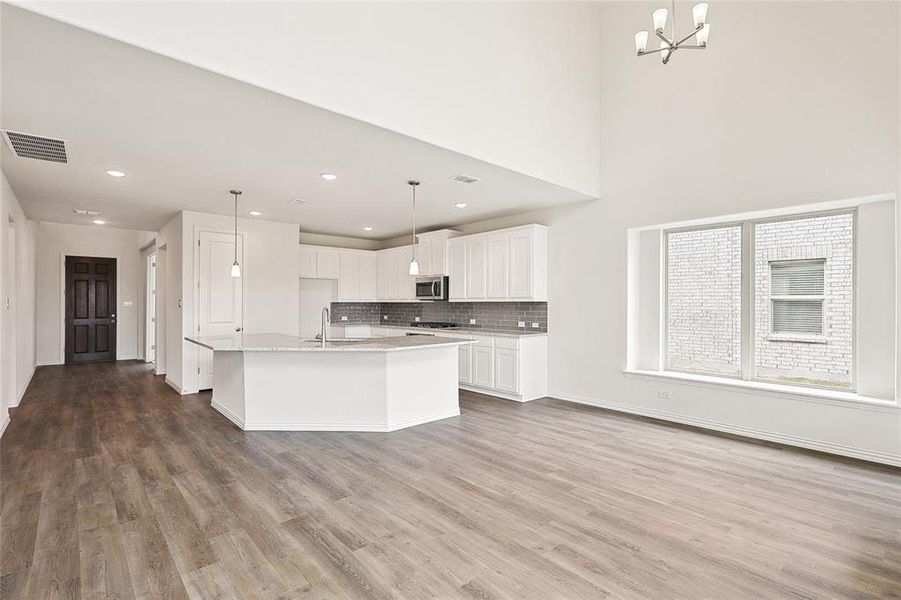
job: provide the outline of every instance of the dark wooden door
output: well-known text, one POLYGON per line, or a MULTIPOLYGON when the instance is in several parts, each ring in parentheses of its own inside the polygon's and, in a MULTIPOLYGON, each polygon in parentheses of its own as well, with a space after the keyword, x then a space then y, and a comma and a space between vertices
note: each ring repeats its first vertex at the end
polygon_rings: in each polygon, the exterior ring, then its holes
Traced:
POLYGON ((65 355, 66 363, 75 363, 101 361, 112 361, 116 359, 116 259, 106 258, 67 256, 65 261, 66 277, 66 292, 65 355))

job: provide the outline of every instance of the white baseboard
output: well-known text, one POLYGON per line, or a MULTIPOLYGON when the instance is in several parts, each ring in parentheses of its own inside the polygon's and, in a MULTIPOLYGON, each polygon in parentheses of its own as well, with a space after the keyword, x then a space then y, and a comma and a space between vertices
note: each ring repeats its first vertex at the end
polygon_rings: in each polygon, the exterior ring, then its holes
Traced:
POLYGON ((464 384, 458 384, 458 388, 490 396, 513 401, 522 403, 532 400, 530 399, 525 399, 518 395, 501 392, 491 388, 485 388, 464 384))
POLYGON ((746 437, 779 443, 888 465, 901 466, 901 456, 893 454, 830 443, 734 425, 711 420, 694 418, 667 412, 616 403, 579 395, 551 392, 550 397, 581 404, 588 405, 620 412, 653 418, 746 437))
POLYGON ((10 422, 10 418, 7 410, 7 414, 2 415, 2 422, 0 422, 0 436, 1 438, 10 422))
POLYGON ((247 422, 224 406, 213 400, 210 406, 240 428, 246 431, 333 431, 356 432, 389 432, 460 415, 459 408, 450 411, 446 411, 395 422, 374 425, 370 423, 360 424, 350 422, 332 423, 305 423, 301 422, 283 423, 247 422))
POLYGON ((245 425, 244 420, 231 411, 223 405, 214 400, 210 402, 212 408, 224 416, 240 428, 245 430, 245 425))
POLYGON ((171 387, 174 390, 181 395, 185 394, 181 387, 167 377, 165 377, 165 383, 171 387))
POLYGON ((29 385, 33 377, 36 370, 36 366, 33 366, 27 378, 26 379, 25 383, 17 393, 16 404, 10 407, 15 407, 19 405, 26 392, 29 385))

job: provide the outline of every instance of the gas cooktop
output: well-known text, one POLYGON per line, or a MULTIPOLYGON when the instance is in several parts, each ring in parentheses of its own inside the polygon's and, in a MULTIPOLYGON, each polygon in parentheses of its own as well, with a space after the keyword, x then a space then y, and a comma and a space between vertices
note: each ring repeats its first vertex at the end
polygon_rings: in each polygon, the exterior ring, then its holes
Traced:
POLYGON ((447 322, 421 322, 416 322, 410 323, 410 327, 435 328, 451 328, 458 327, 457 323, 447 322))

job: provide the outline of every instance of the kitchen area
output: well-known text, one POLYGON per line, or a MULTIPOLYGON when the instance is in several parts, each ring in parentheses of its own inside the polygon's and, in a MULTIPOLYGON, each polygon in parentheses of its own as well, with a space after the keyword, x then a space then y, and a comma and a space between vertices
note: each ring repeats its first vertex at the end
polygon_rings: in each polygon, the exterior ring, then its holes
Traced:
MULTIPOLYGON (((467 235, 449 228, 417 234, 417 243, 374 250, 300 243, 297 248, 299 314, 297 335, 256 329, 246 330, 241 321, 245 278, 222 278, 223 267, 213 269, 221 293, 199 294, 200 312, 210 312, 195 334, 185 336, 212 391, 211 406, 244 430, 323 431, 391 431, 459 415, 459 388, 511 401, 527 402, 547 395, 547 226, 531 224, 467 235), (218 330, 208 325, 224 314, 218 330)), ((197 234, 201 257, 205 256, 203 235, 197 234)))

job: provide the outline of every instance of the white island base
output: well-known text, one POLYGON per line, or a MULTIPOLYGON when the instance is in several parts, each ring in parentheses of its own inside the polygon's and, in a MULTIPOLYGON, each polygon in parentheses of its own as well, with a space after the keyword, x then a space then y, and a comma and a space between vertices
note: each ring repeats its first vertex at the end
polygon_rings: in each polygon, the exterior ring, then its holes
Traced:
MULTIPOLYGON (((212 407, 244 430, 319 431, 355 431, 386 432, 459 415, 458 386, 458 343, 430 343, 421 338, 408 340, 398 339, 394 344, 376 343, 318 349, 305 347, 266 349, 213 349, 213 386, 212 407)), ((206 340, 190 340, 210 348, 206 340)))

